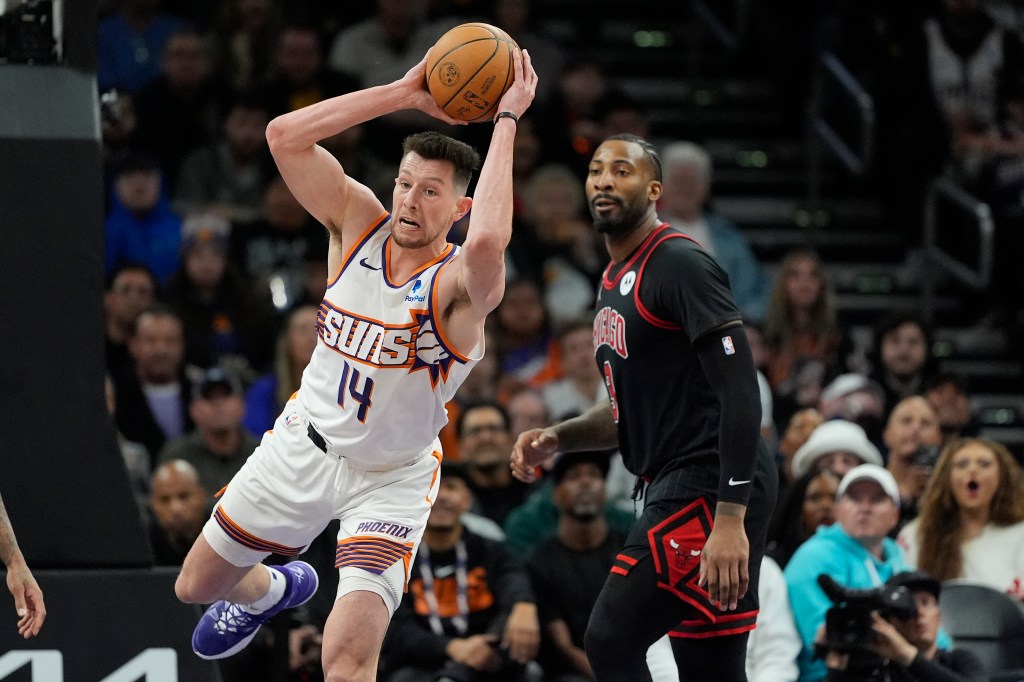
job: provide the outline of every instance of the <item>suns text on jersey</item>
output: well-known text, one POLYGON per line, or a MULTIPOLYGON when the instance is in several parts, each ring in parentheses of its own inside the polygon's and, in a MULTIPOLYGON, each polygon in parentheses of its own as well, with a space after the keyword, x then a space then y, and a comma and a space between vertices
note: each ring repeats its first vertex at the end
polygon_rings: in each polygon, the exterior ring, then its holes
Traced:
POLYGON ((318 333, 327 346, 346 356, 378 366, 397 367, 406 366, 411 364, 415 342, 420 325, 412 318, 408 324, 400 326, 386 325, 378 321, 362 318, 345 311, 339 310, 324 303, 321 307, 318 323, 318 333))
POLYGON ((607 345, 623 358, 628 358, 628 351, 626 343, 626 337, 625 318, 612 308, 604 306, 596 315, 593 326, 593 343, 595 351, 602 345, 607 345))

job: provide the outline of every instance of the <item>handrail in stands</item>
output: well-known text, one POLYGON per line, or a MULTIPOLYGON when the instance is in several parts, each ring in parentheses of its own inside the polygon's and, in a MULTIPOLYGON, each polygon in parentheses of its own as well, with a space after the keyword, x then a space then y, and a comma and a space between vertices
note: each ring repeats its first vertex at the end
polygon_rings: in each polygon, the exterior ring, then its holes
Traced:
MULTIPOLYGON (((982 290, 988 286, 991 280, 994 254, 994 221, 990 207, 970 194, 962 187, 948 178, 940 177, 932 182, 926 196, 924 222, 924 251, 929 263, 940 266, 944 272, 952 275, 965 284, 976 290, 982 290), (971 223, 978 233, 979 252, 976 267, 970 267, 942 249, 938 243, 938 214, 940 200, 945 200, 971 218, 971 223)), ((933 316, 938 272, 929 266, 925 274, 922 291, 925 319, 931 321, 933 316)))
POLYGON ((816 92, 810 124, 811 140, 808 162, 808 200, 812 207, 816 206, 820 198, 822 147, 828 150, 852 175, 859 176, 867 172, 872 163, 875 119, 874 101, 872 97, 834 54, 825 52, 821 57, 816 86, 816 92), (823 115, 826 89, 831 83, 837 84, 855 106, 860 118, 860 137, 858 149, 854 149, 840 136, 823 115))
POLYGON ((692 8, 696 16, 700 18, 723 47, 729 51, 734 50, 737 46, 736 32, 729 29, 714 11, 709 6, 705 0, 691 0, 692 8))

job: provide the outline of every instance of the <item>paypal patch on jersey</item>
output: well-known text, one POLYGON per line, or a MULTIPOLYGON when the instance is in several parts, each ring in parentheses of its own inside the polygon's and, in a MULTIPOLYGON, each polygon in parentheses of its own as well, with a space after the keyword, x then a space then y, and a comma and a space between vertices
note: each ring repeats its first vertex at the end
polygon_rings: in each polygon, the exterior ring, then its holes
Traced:
POLYGON ((414 283, 410 294, 405 297, 405 302, 424 302, 425 298, 424 295, 416 293, 422 288, 422 281, 418 278, 414 283))

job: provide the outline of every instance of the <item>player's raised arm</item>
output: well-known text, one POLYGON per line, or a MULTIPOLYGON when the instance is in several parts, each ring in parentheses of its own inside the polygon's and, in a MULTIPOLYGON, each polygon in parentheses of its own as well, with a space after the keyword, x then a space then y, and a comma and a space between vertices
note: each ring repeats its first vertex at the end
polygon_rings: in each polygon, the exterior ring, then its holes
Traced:
POLYGON ((501 300, 504 289, 504 251, 510 241, 513 209, 512 184, 512 161, 517 119, 528 109, 536 93, 537 77, 526 51, 515 50, 513 55, 515 74, 515 80, 499 102, 491 140, 476 188, 467 236, 458 259, 460 264, 459 277, 461 287, 467 292, 473 317, 483 319, 501 300))
POLYGON ((271 121, 267 129, 268 144, 279 170, 292 192, 309 213, 326 226, 333 236, 340 238, 346 224, 353 225, 352 229, 360 230, 383 210, 383 206, 370 190, 347 176, 339 161, 316 143, 364 122, 402 109, 418 109, 448 123, 461 124, 439 109, 425 87, 424 72, 425 58, 400 79, 388 84, 369 88, 329 99, 280 116, 271 121))

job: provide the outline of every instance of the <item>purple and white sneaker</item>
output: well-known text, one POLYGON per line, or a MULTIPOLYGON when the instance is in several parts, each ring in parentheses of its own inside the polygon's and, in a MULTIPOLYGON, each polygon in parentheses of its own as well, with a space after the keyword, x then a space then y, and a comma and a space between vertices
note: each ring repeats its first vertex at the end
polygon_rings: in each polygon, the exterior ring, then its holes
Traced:
POLYGON ((318 575, 310 564, 300 561, 294 561, 285 565, 273 567, 283 575, 286 582, 284 595, 277 604, 260 614, 253 614, 243 609, 241 605, 221 600, 209 607, 195 628, 192 638, 193 651, 202 659, 212 660, 230 657, 247 646, 254 637, 261 626, 284 609, 296 607, 308 601, 316 592, 318 585, 318 575))

